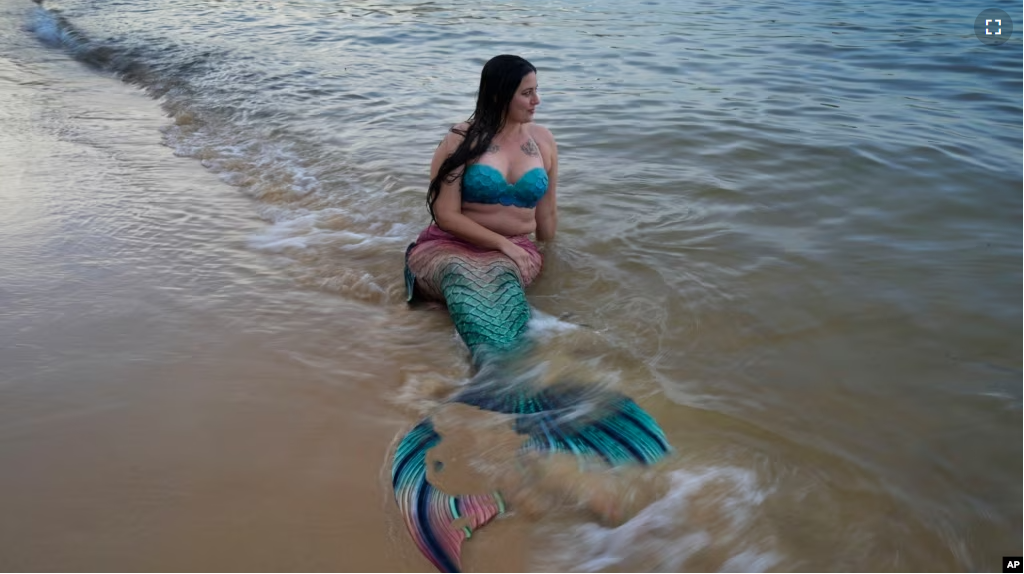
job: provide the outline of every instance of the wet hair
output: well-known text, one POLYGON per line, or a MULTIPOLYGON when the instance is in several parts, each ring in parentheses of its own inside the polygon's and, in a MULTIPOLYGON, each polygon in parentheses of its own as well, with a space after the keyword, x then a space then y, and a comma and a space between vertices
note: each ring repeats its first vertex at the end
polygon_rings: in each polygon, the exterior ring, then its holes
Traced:
POLYGON ((431 218, 436 223, 434 205, 440 192, 442 183, 452 183, 461 176, 463 172, 455 172, 460 167, 470 163, 484 154, 491 144, 494 137, 504 126, 508 108, 522 79, 530 73, 536 73, 536 68, 526 60, 516 55, 499 55, 489 60, 484 66, 482 71, 475 110, 467 121, 468 127, 465 131, 453 127, 450 131, 464 137, 455 151, 443 161, 435 178, 431 180, 428 190, 427 203, 431 218))

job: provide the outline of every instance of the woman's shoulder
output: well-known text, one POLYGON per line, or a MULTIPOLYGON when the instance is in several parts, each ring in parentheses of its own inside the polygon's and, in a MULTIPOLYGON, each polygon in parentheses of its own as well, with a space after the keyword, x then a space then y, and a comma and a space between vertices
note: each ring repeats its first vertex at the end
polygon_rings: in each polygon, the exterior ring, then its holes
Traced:
POLYGON ((541 151, 546 169, 550 170, 553 164, 557 162, 558 155, 556 142, 552 133, 549 129, 542 125, 531 123, 529 129, 530 137, 532 137, 541 151))
POLYGON ((445 137, 448 140, 457 144, 465 138, 468 133, 470 125, 468 122, 460 122, 450 127, 445 137))
POLYGON ((438 147, 450 154, 458 147, 465 137, 469 126, 468 122, 461 122, 450 127, 446 132, 438 147))
POLYGON ((551 131, 546 127, 542 125, 534 123, 530 124, 530 135, 542 145, 547 144, 554 146, 555 144, 555 138, 551 131))

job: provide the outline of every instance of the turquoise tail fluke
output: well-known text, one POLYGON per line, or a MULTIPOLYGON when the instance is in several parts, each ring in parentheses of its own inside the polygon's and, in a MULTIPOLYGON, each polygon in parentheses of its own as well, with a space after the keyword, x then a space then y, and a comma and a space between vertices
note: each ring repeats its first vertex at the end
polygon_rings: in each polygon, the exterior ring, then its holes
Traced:
POLYGON ((486 495, 451 496, 433 487, 426 479, 425 453, 441 440, 429 420, 425 420, 408 433, 398 446, 392 465, 392 483, 398 505, 408 529, 422 553, 442 572, 459 572, 461 568, 461 543, 470 537, 473 530, 482 526, 504 511, 504 503, 500 494, 486 495))

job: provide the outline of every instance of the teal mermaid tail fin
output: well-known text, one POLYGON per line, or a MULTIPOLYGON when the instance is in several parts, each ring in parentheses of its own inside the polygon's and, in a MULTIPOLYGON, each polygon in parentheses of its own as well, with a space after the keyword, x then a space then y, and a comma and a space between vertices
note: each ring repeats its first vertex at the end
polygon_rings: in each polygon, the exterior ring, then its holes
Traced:
POLYGON ((664 433, 655 420, 631 399, 619 393, 572 382, 561 382, 548 387, 534 388, 527 384, 501 388, 497 385, 471 386, 454 397, 453 401, 500 413, 515 414, 514 430, 519 434, 529 436, 523 448, 549 452, 567 452, 582 458, 598 457, 611 466, 633 464, 652 465, 672 451, 664 433))
POLYGON ((539 384, 534 374, 523 370, 525 356, 519 352, 529 350, 528 341, 522 341, 515 354, 491 357, 465 386, 451 398, 450 402, 466 404, 486 411, 514 415, 514 431, 529 438, 524 446, 538 450, 570 453, 582 457, 598 457, 611 466, 636 463, 647 465, 655 463, 671 451, 667 438, 653 417, 627 396, 596 384, 564 378, 550 385, 539 384))
MULTIPOLYGON (((519 387, 510 397, 500 397, 487 391, 487 387, 477 386, 456 396, 453 401, 495 412, 519 414, 514 419, 514 431, 528 437, 521 448, 526 451, 571 453, 581 458, 600 458, 610 466, 634 464, 651 465, 672 451, 664 434, 650 415, 623 394, 605 392, 597 393, 585 386, 565 383, 530 392, 519 387), (579 412, 582 404, 586 412, 579 412)), ((452 496, 439 490, 427 481, 426 453, 442 440, 428 418, 408 433, 397 447, 392 466, 392 483, 398 505, 408 528, 421 552, 442 572, 459 572, 461 565, 461 544, 476 530, 506 510, 500 494, 452 496)))
POLYGON ((392 465, 392 483, 398 505, 408 529, 422 553, 442 572, 459 572, 461 567, 461 544, 470 537, 473 530, 482 526, 504 511, 504 502, 499 494, 481 495, 451 496, 437 489, 426 480, 426 453, 441 440, 429 420, 425 420, 406 435, 397 448, 392 465))

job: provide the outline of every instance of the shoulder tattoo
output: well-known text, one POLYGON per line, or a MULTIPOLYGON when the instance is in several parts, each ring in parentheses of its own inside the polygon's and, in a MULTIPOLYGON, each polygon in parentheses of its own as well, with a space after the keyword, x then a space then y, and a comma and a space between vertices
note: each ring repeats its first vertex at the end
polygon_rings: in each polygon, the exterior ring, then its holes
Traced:
POLYGON ((500 150, 500 146, 492 143, 488 147, 485 153, 496 153, 500 150))
POLYGON ((533 157, 537 157, 540 155, 540 151, 537 145, 532 138, 522 145, 520 149, 528 156, 533 157))

